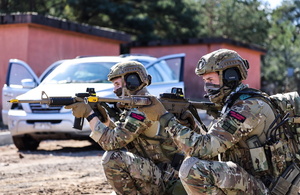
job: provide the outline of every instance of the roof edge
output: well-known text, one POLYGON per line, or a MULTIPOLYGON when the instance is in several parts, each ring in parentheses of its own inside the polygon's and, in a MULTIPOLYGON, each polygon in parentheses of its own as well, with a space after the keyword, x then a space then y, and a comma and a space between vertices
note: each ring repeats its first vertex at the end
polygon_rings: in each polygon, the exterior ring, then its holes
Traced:
POLYGON ((92 35, 100 37, 112 39, 125 42, 130 42, 131 40, 131 35, 124 33, 126 32, 117 31, 112 29, 96 26, 92 26, 85 24, 81 24, 49 16, 45 16, 39 15, 36 13, 17 13, 15 14, 1 14, 0 17, 0 25, 3 24, 12 24, 27 23, 31 23, 43 25, 64 30, 66 30, 81 33, 92 35))
POLYGON ((221 37, 209 37, 207 38, 192 38, 184 39, 164 40, 160 40, 145 42, 134 41, 127 44, 126 45, 130 47, 134 47, 151 46, 169 46, 173 45, 198 44, 217 44, 217 43, 221 44, 225 43, 247 48, 261 52, 266 53, 267 51, 266 49, 258 45, 254 44, 247 43, 227 38, 221 37))

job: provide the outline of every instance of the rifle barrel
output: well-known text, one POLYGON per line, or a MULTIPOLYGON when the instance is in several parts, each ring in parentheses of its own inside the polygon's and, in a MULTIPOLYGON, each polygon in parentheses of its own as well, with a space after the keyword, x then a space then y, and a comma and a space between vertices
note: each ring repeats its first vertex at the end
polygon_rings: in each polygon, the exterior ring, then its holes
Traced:
POLYGON ((48 99, 38 100, 22 100, 16 99, 12 99, 7 102, 14 103, 35 103, 44 104, 48 104, 49 102, 49 100, 48 99))
POLYGON ((109 98, 95 97, 92 96, 85 98, 85 100, 86 103, 91 102, 100 102, 115 103, 119 102, 120 103, 128 104, 132 106, 142 106, 151 105, 151 100, 147 97, 139 96, 135 96, 127 97, 120 99, 122 98, 109 98))

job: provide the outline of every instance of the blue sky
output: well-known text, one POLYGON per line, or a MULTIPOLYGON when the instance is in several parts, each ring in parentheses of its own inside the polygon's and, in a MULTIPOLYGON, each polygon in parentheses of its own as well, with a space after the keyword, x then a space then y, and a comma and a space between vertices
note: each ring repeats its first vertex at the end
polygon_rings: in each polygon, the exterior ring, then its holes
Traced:
POLYGON ((280 5, 282 1, 283 0, 264 0, 269 3, 271 8, 273 9, 280 5))

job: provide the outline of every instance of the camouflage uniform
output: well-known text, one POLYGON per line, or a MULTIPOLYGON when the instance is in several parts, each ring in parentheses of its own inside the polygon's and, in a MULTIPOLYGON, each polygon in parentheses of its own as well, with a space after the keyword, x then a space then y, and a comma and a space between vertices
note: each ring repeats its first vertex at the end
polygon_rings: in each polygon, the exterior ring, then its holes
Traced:
MULTIPOLYGON (((188 128, 179 124, 174 117, 168 124, 167 130, 181 150, 188 156, 184 161, 180 169, 179 175, 185 188, 189 194, 200 194, 204 193, 213 194, 268 194, 268 190, 263 183, 259 179, 259 175, 255 175, 250 156, 249 150, 246 143, 247 139, 254 135, 259 135, 259 139, 261 143, 265 143, 266 139, 266 131, 275 117, 272 109, 266 102, 258 98, 250 98, 245 100, 241 99, 237 100, 230 108, 226 109, 220 118, 209 129, 208 133, 205 135, 196 134, 188 128), (219 157, 220 161, 212 161, 218 159, 219 157), (248 173, 254 173, 253 176, 248 173)), ((239 89, 246 88, 241 83, 239 89)))
POLYGON ((202 76, 205 82, 205 90, 211 101, 221 107, 220 115, 210 127, 206 134, 197 134, 187 127, 183 126, 177 122, 176 118, 172 117, 169 113, 162 116, 160 121, 162 125, 173 138, 177 146, 184 152, 187 157, 182 164, 179 172, 179 176, 188 194, 270 194, 263 181, 264 178, 270 176, 266 171, 267 163, 264 154, 259 151, 252 162, 251 152, 248 143, 249 138, 258 137, 258 143, 265 144, 267 138, 266 134, 269 127, 275 119, 274 111, 270 105, 260 97, 248 95, 241 95, 237 99, 233 98, 238 92, 249 88, 240 81, 247 79, 247 70, 249 67, 248 61, 243 59, 234 51, 225 49, 221 49, 203 56, 200 60, 195 71, 197 75, 202 76))
MULTIPOLYGON (((90 136, 106 151, 102 159, 102 162, 107 179, 117 194, 162 194, 166 191, 172 191, 172 187, 180 187, 180 185, 174 185, 172 184, 180 181, 174 174, 168 174, 169 171, 174 171, 174 169, 169 166, 175 154, 179 152, 172 140, 166 133, 156 136, 160 123, 147 120, 145 120, 145 115, 136 109, 132 109, 122 113, 122 117, 119 121, 115 123, 116 127, 112 129, 99 122, 90 136), (128 151, 121 150, 124 146, 128 151)), ((182 188, 177 194, 186 194, 182 188)))
MULTIPOLYGON (((139 194, 186 194, 180 181, 178 176, 178 172, 171 165, 175 156, 181 153, 169 135, 165 132, 158 134, 160 127, 157 116, 155 120, 146 119, 146 115, 137 108, 126 108, 123 112, 119 121, 113 123, 108 127, 99 121, 95 126, 90 136, 96 142, 106 151, 102 159, 102 163, 107 179, 109 183, 117 194, 132 194, 130 195, 139 194), (127 151, 123 150, 124 147, 127 151)), ((121 88, 123 92, 118 95, 148 95, 149 93, 145 87, 151 83, 151 78, 147 74, 143 65, 137 62, 127 62, 123 63, 119 63, 112 67, 108 77, 111 82, 115 78, 121 78, 126 81, 126 85, 121 88), (132 85, 129 88, 128 84, 132 85)), ((158 110, 149 110, 155 115, 158 110)))

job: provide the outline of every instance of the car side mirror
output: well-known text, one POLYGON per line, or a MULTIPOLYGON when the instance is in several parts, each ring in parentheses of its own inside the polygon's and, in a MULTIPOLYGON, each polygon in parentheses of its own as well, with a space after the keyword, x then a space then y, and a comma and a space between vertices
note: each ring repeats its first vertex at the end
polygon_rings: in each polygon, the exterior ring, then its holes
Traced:
POLYGON ((36 87, 36 83, 32 80, 34 79, 22 79, 21 82, 23 88, 27 88, 32 89, 32 88, 36 87))

